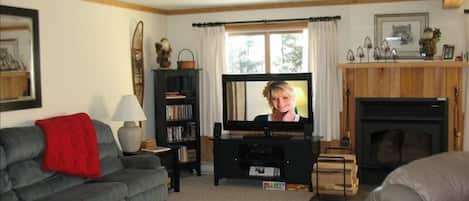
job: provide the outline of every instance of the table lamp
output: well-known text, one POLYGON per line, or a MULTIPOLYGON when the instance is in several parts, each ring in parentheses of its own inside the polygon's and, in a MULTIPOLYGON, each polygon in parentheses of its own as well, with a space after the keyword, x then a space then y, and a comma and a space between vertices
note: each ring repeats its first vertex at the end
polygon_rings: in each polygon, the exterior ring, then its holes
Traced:
POLYGON ((124 95, 121 99, 113 116, 111 120, 118 121, 124 121, 123 127, 119 128, 118 132, 118 136, 121 147, 124 152, 135 152, 139 150, 141 143, 143 133, 141 128, 137 126, 136 121, 142 121, 147 119, 143 111, 141 106, 139 104, 135 95, 124 95))

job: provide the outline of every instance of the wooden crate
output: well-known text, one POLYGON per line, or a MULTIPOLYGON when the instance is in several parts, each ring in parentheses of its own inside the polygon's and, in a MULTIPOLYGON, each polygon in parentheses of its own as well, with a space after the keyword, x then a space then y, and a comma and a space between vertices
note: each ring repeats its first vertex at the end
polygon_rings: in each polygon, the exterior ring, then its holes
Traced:
MULTIPOLYGON (((324 186, 339 185, 343 186, 344 180, 343 176, 344 178, 343 172, 334 171, 334 172, 329 171, 325 171, 319 170, 319 186, 324 186)), ((345 177, 345 182, 346 186, 350 186, 354 184, 358 185, 358 179, 356 176, 356 171, 347 171, 345 177)), ((316 172, 314 171, 312 175, 312 180, 313 184, 316 184, 316 172)))
POLYGON ((304 192, 308 192, 309 190, 309 185, 299 184, 287 184, 287 190, 289 191, 304 192))
POLYGON ((345 167, 345 185, 344 182, 344 165, 342 159, 334 159, 328 158, 327 160, 319 159, 318 165, 314 164, 312 175, 312 184, 316 186, 316 180, 317 178, 316 171, 318 171, 319 175, 318 185, 319 193, 324 194, 328 194, 343 195, 344 184, 345 186, 347 195, 355 195, 358 191, 359 181, 357 177, 358 168, 356 164, 356 159, 355 155, 349 154, 321 154, 322 157, 326 156, 335 157, 344 157, 346 162, 345 167))
MULTIPOLYGON (((319 193, 321 194, 336 195, 343 195, 343 190, 325 190, 319 189, 319 193)), ((349 191, 349 190, 346 191, 346 195, 349 196, 353 196, 357 194, 358 192, 358 188, 359 187, 355 188, 354 189, 349 191)))

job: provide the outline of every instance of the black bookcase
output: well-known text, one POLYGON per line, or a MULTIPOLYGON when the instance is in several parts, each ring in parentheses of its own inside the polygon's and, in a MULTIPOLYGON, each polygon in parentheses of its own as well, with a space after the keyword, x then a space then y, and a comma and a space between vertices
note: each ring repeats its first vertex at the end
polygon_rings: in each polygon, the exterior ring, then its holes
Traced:
POLYGON ((158 145, 174 147, 179 147, 179 161, 181 169, 195 170, 199 176, 201 175, 200 162, 200 130, 199 107, 199 70, 195 69, 187 70, 163 70, 157 69, 153 70, 154 76, 155 116, 155 125, 156 131, 155 135, 158 145))

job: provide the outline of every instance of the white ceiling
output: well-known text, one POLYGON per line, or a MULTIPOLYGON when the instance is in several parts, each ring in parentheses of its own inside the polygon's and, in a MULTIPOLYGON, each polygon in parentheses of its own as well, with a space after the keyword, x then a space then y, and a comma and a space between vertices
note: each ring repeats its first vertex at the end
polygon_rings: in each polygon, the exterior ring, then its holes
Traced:
POLYGON ((319 0, 121 0, 121 1, 140 5, 150 7, 167 10, 189 9, 194 8, 209 8, 227 6, 235 6, 256 4, 269 3, 277 3, 294 2, 315 1, 319 0))

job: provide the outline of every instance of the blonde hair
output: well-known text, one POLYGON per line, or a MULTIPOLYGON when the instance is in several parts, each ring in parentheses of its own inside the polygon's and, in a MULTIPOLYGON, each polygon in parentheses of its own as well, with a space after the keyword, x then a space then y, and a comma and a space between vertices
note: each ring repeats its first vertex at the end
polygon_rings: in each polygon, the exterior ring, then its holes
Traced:
POLYGON ((269 81, 263 90, 263 95, 267 100, 271 108, 273 107, 271 99, 272 99, 272 96, 273 92, 280 91, 286 91, 290 97, 295 98, 295 95, 294 90, 287 82, 283 81, 269 81))

